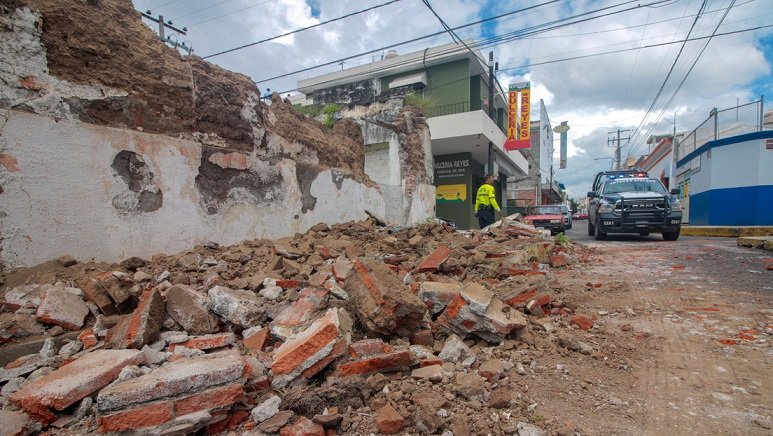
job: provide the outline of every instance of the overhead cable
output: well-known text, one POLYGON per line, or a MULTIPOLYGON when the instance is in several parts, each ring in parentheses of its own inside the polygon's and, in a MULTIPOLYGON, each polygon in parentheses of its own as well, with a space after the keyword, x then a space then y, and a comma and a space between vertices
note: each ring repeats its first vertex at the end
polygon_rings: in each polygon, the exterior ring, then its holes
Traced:
POLYGON ((298 29, 279 35, 275 36, 251 43, 202 57, 202 59, 205 59, 228 53, 246 48, 270 41, 317 27, 347 18, 389 5, 400 1, 402 0, 391 0, 384 3, 366 9, 351 13, 306 27, 298 29))

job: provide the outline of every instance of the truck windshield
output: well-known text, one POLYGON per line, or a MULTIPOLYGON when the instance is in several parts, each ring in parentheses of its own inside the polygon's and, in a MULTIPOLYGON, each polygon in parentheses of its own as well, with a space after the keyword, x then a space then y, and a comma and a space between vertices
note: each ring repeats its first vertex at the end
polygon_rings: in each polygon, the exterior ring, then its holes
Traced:
POLYGON ((619 180, 611 181, 605 184, 604 191, 605 194, 610 194, 628 192, 653 192, 661 194, 666 194, 667 192, 661 183, 655 180, 640 180, 619 180))

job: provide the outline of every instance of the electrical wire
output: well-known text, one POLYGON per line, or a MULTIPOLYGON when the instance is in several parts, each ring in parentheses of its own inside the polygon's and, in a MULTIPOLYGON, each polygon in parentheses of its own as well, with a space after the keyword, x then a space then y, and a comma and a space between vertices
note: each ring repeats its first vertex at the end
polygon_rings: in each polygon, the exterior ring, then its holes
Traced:
MULTIPOLYGON (((684 84, 697 63, 707 48, 712 39, 716 36, 720 26, 729 13, 736 0, 731 0, 731 1, 722 17, 717 24, 712 34, 708 39, 687 72, 682 79, 666 104, 663 108, 658 116, 658 120, 662 118, 663 114, 673 101, 684 84)), ((642 136, 642 138, 646 137, 654 128, 656 121, 649 130, 647 134, 642 136)), ((642 145, 639 142, 632 150, 638 149, 642 145)))
MULTIPOLYGON (((319 68, 336 64, 380 51, 386 49, 390 49, 422 40, 444 34, 446 31, 441 31, 415 38, 388 46, 354 55, 287 73, 272 77, 256 81, 256 83, 261 83, 298 74, 319 68)), ((453 28, 454 31, 483 23, 516 13, 538 8, 558 1, 560 0, 550 0, 550 1, 497 16, 453 28)), ((570 20, 574 18, 580 17, 619 6, 636 2, 638 0, 629 0, 610 7, 601 8, 596 10, 552 22, 553 23, 570 20)), ((496 45, 496 41, 501 37, 495 37, 484 41, 483 45, 475 44, 479 49, 496 45)), ((617 13, 627 12, 644 6, 639 5, 633 8, 607 14, 594 18, 587 18, 577 22, 582 22, 599 18, 617 13)), ((548 31, 552 29, 543 29, 544 25, 529 27, 539 33, 548 31)), ((674 0, 659 0, 650 4, 666 3, 674 0)), ((566 27, 562 25, 555 28, 566 27)))
POLYGON ((266 0, 266 1, 241 8, 234 11, 230 12, 211 18, 186 26, 190 28, 206 23, 228 16, 241 12, 245 10, 253 8, 276 0, 266 0))
POLYGON ((384 3, 366 9, 351 13, 306 27, 298 29, 279 35, 226 50, 202 57, 202 59, 205 59, 239 50, 266 42, 297 33, 347 18, 389 5, 400 1, 402 0, 391 0, 384 3))
POLYGON ((191 12, 181 16, 174 18, 173 21, 177 21, 178 20, 198 13, 215 7, 222 4, 229 2, 234 0, 223 0, 219 2, 201 9, 191 12))

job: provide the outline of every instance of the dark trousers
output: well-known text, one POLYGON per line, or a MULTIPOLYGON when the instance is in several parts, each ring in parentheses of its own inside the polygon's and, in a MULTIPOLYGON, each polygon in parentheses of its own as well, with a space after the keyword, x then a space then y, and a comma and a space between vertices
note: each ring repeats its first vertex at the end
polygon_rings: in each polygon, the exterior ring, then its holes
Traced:
POLYGON ((494 209, 490 207, 480 207, 478 211, 478 219, 480 228, 482 229, 487 226, 493 224, 495 221, 494 209))

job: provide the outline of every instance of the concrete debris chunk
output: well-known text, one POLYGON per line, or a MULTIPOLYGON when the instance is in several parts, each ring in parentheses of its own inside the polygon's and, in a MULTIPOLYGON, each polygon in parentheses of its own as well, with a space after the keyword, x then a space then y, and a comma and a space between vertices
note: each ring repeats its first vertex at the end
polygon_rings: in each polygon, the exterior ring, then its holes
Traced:
POLYGON ((438 326, 463 337, 474 335, 493 343, 501 342, 507 334, 514 330, 524 328, 528 323, 527 319, 524 314, 513 309, 495 297, 493 293, 478 283, 468 283, 454 300, 437 319, 438 326))
POLYGON ((369 331, 374 334, 397 335, 407 337, 416 332, 429 329, 428 313, 426 305, 404 285, 398 276, 384 264, 365 259, 356 262, 346 279, 344 288, 355 308, 357 316, 369 331))
POLYGON ((45 327, 31 316, 19 313, 0 313, 0 344, 11 341, 12 339, 44 334, 45 332, 45 327))
POLYGON ((444 345, 438 357, 445 362, 462 362, 465 367, 469 368, 476 361, 476 354, 463 342, 459 336, 454 334, 449 336, 444 345))
POLYGON ((51 410, 62 410, 92 394, 117 378, 124 366, 140 364, 143 358, 141 352, 137 350, 98 350, 84 356, 65 366, 39 379, 8 397, 13 404, 24 409, 31 417, 48 425, 57 419, 51 410))
POLYGON ((454 300, 461 290, 463 284, 456 282, 447 283, 437 282, 421 282, 419 285, 418 297, 427 305, 430 315, 435 315, 441 312, 454 300))
POLYGON ((99 280, 92 278, 87 278, 78 282, 79 287, 82 289, 88 300, 96 304, 102 313, 107 316, 117 315, 119 313, 117 307, 99 280))
POLYGON ((43 322, 48 323, 55 324, 70 330, 77 330, 82 327, 89 313, 89 309, 83 299, 64 288, 60 288, 55 286, 44 286, 45 291, 35 314, 35 318, 43 322))
POLYGON ((197 291, 190 286, 178 284, 173 286, 165 291, 164 295, 166 302, 165 306, 167 314, 173 319, 186 331, 194 335, 203 335, 215 332, 217 325, 217 319, 208 311, 206 295, 197 291))
POLYGON ((282 401, 279 396, 274 395, 269 398, 261 403, 257 406, 251 411, 251 415, 253 419, 256 423, 260 423, 270 418, 275 415, 279 412, 279 407, 282 401))
POLYGON ((36 284, 30 284, 15 287, 5 293, 5 307, 11 310, 17 310, 21 308, 37 308, 40 304, 46 289, 46 287, 36 284))
POLYGON ((265 311, 261 306, 257 296, 254 292, 245 290, 236 290, 221 286, 216 286, 208 290, 208 308, 227 321, 245 328, 261 325, 265 318, 265 311))

